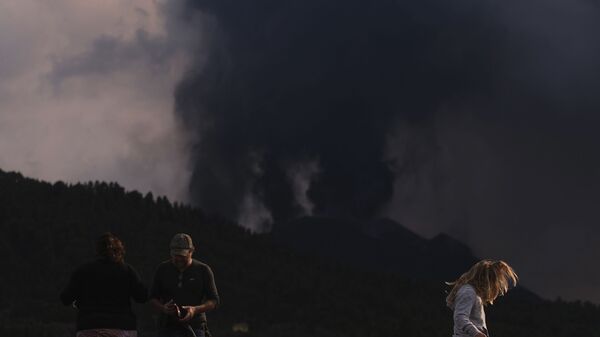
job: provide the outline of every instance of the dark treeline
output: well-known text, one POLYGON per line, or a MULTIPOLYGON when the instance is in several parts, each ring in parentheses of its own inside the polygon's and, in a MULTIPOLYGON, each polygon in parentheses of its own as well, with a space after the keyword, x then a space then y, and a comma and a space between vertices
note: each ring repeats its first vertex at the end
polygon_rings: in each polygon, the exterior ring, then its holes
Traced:
MULTIPOLYGON (((0 171, 0 332, 0 336, 73 336, 75 311, 58 303, 58 294, 76 266, 94 257, 94 239, 104 231, 110 230, 122 238, 127 248, 126 260, 137 268, 146 282, 150 283, 156 264, 168 258, 168 242, 175 232, 189 232, 197 243, 196 257, 212 265, 223 303, 219 310, 209 313, 209 322, 215 336, 282 337, 308 336, 323 337, 451 336, 451 311, 444 306, 445 289, 442 282, 420 281, 394 273, 372 273, 353 270, 336 264, 296 255, 272 244, 268 235, 251 234, 225 218, 170 201, 163 197, 126 191, 117 184, 100 182, 70 185, 59 182, 52 184, 23 177, 19 174, 0 171)), ((554 301, 527 301, 508 297, 499 300, 488 313, 490 329, 496 337, 543 336, 600 336, 600 308, 589 303, 554 301)), ((148 305, 135 306, 139 321, 140 336, 154 336, 156 317, 148 305)))

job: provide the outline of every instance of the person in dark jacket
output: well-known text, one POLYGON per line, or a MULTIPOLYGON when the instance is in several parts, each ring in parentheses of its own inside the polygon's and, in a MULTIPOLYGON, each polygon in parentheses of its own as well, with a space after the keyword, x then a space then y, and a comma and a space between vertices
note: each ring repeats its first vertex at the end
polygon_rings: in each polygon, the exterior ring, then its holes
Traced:
POLYGON ((150 292, 151 302, 161 314, 159 337, 209 337, 205 313, 216 308, 220 302, 212 270, 208 265, 192 258, 195 249, 191 237, 183 232, 174 236, 170 245, 171 259, 160 264, 155 274, 153 284, 150 292))
POLYGON ((97 240, 97 248, 98 258, 77 268, 73 273, 67 286, 60 294, 61 301, 65 305, 71 305, 78 310, 76 323, 77 337, 137 337, 136 317, 131 308, 131 299, 141 303, 146 302, 148 298, 148 289, 142 282, 136 270, 124 261, 125 248, 120 239, 111 233, 105 233, 97 240))

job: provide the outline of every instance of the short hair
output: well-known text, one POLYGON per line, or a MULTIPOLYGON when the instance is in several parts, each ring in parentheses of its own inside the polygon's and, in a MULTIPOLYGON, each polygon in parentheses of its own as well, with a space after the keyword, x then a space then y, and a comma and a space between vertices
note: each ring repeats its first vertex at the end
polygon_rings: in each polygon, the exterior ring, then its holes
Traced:
POLYGON ((97 254, 101 257, 117 263, 124 263, 125 247, 123 243, 117 236, 110 232, 106 232, 99 237, 97 241, 97 254))

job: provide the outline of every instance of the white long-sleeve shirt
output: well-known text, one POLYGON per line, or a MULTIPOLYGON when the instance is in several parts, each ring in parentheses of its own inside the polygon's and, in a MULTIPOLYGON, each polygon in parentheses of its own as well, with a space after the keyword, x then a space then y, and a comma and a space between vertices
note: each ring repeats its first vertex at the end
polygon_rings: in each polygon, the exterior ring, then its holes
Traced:
POLYGON ((470 284, 465 284, 457 291, 454 303, 453 316, 454 324, 453 337, 472 337, 479 333, 483 333, 488 335, 485 316, 485 313, 482 300, 476 293, 474 288, 470 284))

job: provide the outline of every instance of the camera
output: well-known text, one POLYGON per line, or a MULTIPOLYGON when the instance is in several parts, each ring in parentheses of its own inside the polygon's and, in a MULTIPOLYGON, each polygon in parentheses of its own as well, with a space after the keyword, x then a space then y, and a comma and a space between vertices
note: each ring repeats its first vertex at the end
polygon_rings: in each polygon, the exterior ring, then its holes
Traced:
POLYGON ((177 315, 180 319, 186 316, 188 312, 188 309, 181 306, 177 304, 175 304, 175 306, 177 309, 177 315))

